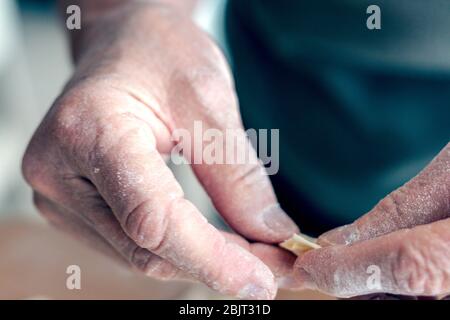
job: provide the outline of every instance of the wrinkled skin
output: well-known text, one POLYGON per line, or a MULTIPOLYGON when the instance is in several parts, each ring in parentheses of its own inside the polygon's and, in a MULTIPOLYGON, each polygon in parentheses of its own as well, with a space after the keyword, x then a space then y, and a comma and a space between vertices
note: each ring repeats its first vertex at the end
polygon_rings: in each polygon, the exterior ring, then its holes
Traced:
POLYGON ((448 144, 429 165, 413 179, 381 200, 372 210, 351 224, 325 233, 319 238, 319 242, 324 248, 306 253, 297 260, 294 268, 297 279, 301 281, 308 287, 317 289, 341 297, 347 297, 378 292, 412 296, 441 296, 450 293, 450 144, 448 144), (381 289, 372 289, 367 286, 367 280, 373 272, 367 269, 370 265, 379 267, 381 289))
POLYGON ((271 299, 275 296, 277 284, 300 288, 313 288, 341 297, 367 294, 376 291, 407 295, 440 295, 450 291, 450 185, 450 146, 446 147, 435 160, 416 178, 384 199, 370 212, 351 225, 324 234, 318 240, 325 248, 309 252, 298 258, 293 269, 294 256, 274 246, 299 230, 278 206, 270 182, 257 165, 193 165, 194 171, 223 217, 239 235, 232 235, 216 230, 184 196, 182 191, 162 158, 175 146, 170 135, 176 127, 191 130, 194 120, 202 120, 206 127, 222 129, 242 127, 231 76, 220 50, 185 16, 167 6, 149 4, 130 4, 90 21, 76 37, 75 50, 76 69, 72 78, 47 114, 31 140, 23 161, 23 174, 34 190, 35 203, 40 212, 52 223, 109 255, 153 277, 160 279, 196 279, 225 294, 245 298, 271 299), (368 290, 366 284, 368 265, 378 265, 381 270, 381 290, 368 290))
POLYGON ((236 165, 194 165, 192 169, 211 197, 217 209, 232 228, 247 239, 256 241, 250 245, 242 236, 225 234, 209 224, 195 206, 183 197, 183 192, 162 157, 175 147, 170 135, 175 128, 192 129, 194 120, 202 120, 204 128, 233 129, 242 128, 231 76, 224 58, 215 44, 184 15, 166 5, 131 3, 93 20, 83 26, 81 38, 75 45, 76 72, 47 114, 31 140, 23 161, 23 174, 34 190, 34 202, 41 213, 55 225, 74 234, 94 246, 155 278, 164 279, 185 278, 199 280, 221 293, 242 298, 273 299, 277 290, 276 278, 288 277, 295 259, 288 253, 272 245, 284 240, 299 230, 279 207, 268 178, 258 164, 236 165))

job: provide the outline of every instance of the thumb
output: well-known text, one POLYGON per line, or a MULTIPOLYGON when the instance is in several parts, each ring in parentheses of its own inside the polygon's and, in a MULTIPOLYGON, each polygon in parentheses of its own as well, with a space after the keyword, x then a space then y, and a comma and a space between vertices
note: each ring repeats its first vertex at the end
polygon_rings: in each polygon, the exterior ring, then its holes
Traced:
POLYGON ((406 230, 400 230, 383 236, 349 245, 335 245, 307 252, 298 258, 294 267, 294 273, 298 281, 302 283, 304 287, 315 289, 340 297, 348 297, 380 292, 404 295, 422 296, 432 296, 447 293, 450 289, 450 257, 448 248, 450 219, 444 220, 406 230))
POLYGON ((183 97, 183 101, 173 101, 174 106, 183 106, 183 110, 191 110, 188 116, 181 112, 173 111, 175 122, 181 128, 171 134, 182 149, 184 155, 191 164, 196 175, 212 200, 215 207, 233 229, 249 239, 270 243, 280 242, 288 238, 294 233, 298 232, 297 226, 279 206, 270 181, 253 148, 241 124, 235 93, 229 81, 209 79, 206 90, 192 89, 197 87, 187 80, 180 85, 177 97, 183 97))
POLYGON ((369 239, 401 229, 414 227, 450 217, 450 172, 450 142, 434 159, 426 168, 410 181, 384 198, 368 213, 357 220, 353 223, 330 231, 319 237, 318 243, 324 246, 332 244, 348 244, 369 239))
POLYGON ((289 217, 280 207, 278 203, 270 181, 263 166, 259 162, 255 151, 252 147, 243 130, 237 130, 239 137, 237 141, 241 144, 235 147, 247 154, 249 159, 248 163, 224 164, 205 164, 193 165, 194 171, 211 197, 216 208, 233 229, 250 239, 263 242, 274 243, 280 242, 299 232, 297 227, 289 217))

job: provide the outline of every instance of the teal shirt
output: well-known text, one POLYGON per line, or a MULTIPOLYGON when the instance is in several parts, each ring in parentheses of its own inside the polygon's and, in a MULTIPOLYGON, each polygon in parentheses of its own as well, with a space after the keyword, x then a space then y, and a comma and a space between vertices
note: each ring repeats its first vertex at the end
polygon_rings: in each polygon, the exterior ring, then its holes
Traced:
POLYGON ((375 1, 381 7, 381 30, 369 30, 366 26, 366 8, 375 2, 363 0, 338 0, 316 1, 290 0, 230 0, 227 7, 226 24, 227 39, 244 123, 249 128, 280 128, 280 172, 272 178, 281 203, 306 231, 316 233, 341 224, 351 222, 366 212, 387 194, 417 174, 450 140, 450 0, 405 0, 375 1))

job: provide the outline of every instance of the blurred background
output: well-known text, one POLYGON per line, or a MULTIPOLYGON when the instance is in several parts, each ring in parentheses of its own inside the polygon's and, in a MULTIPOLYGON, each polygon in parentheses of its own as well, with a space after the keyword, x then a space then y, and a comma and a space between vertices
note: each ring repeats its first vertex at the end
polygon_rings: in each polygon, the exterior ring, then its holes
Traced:
MULTIPOLYGON (((31 136, 46 112, 70 76, 72 68, 66 40, 53 1, 26 1, 0 0, 0 234, 0 299, 155 299, 194 299, 223 298, 200 285, 188 283, 170 283, 155 281, 126 270, 74 240, 48 226, 33 207, 30 188, 25 184, 20 171, 21 158, 31 136), (82 290, 67 290, 66 285, 66 267, 72 264, 80 265, 82 272, 82 290)), ((187 197, 196 204, 205 215, 215 223, 219 223, 209 200, 188 168, 178 166, 174 171, 185 191, 187 197)), ((220 41, 224 0, 202 0, 194 15, 197 23, 220 41)), ((283 292, 280 298, 325 298, 315 293, 297 293, 283 292)))

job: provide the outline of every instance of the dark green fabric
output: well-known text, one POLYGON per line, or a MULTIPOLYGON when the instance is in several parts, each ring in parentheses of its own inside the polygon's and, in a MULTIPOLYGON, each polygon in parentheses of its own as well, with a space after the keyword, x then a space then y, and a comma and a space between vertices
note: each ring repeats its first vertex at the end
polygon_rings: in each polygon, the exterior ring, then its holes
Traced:
POLYGON ((244 123, 249 128, 280 128, 280 172, 272 178, 281 203, 306 231, 317 233, 337 225, 350 222, 365 213, 383 197, 419 172, 450 139, 450 0, 415 0, 377 1, 382 13, 382 30, 371 31, 366 28, 366 8, 374 1, 354 0, 299 1, 291 0, 230 0, 227 7, 226 24, 227 39, 244 123))

